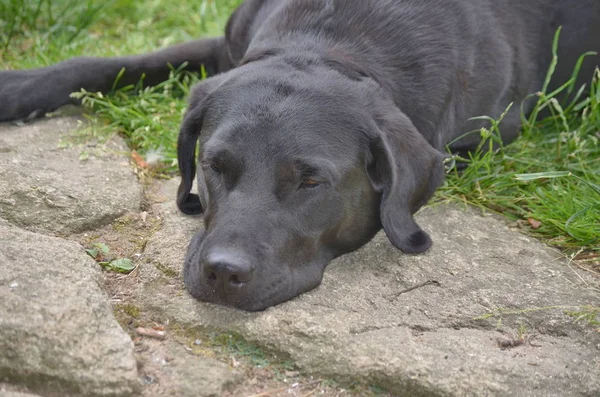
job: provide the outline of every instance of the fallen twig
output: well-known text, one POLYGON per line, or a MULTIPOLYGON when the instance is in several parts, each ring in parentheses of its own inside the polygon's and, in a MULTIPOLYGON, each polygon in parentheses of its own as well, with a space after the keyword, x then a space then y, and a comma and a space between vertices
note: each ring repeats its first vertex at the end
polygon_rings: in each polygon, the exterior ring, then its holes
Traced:
POLYGON ((162 331, 148 328, 146 328, 139 327, 135 330, 138 335, 142 336, 149 337, 161 340, 165 339, 166 333, 166 331, 162 331))
POLYGON ((392 298, 396 298, 400 295, 411 291, 425 286, 428 285, 432 285, 441 286, 441 285, 438 281, 432 280, 428 280, 428 281, 421 283, 401 291, 396 293, 392 295, 392 298))

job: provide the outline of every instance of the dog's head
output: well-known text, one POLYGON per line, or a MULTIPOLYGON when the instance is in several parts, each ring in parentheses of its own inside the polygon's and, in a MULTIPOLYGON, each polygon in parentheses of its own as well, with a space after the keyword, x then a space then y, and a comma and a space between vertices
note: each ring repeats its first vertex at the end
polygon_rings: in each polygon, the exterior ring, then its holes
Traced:
POLYGON ((182 179, 177 198, 178 207, 187 214, 204 213, 205 228, 191 240, 184 266, 184 281, 190 293, 199 300, 230 305, 247 310, 261 310, 292 298, 317 286, 321 281, 324 269, 333 258, 361 247, 383 227, 391 242, 405 253, 425 252, 431 245, 430 237, 414 222, 413 215, 431 196, 443 179, 443 155, 431 147, 409 120, 372 80, 324 66, 302 69, 275 60, 250 64, 204 81, 194 90, 178 141, 179 165, 182 179), (199 195, 190 194, 196 169, 199 195), (196 143, 200 140, 200 151, 196 166, 196 143))

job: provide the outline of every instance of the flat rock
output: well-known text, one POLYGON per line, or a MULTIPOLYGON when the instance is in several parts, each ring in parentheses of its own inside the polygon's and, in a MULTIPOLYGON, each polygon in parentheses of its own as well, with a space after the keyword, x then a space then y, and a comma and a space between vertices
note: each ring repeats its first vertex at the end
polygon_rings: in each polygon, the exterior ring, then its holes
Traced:
POLYGON ((39 395, 31 393, 25 388, 18 386, 8 384, 4 383, 0 379, 0 397, 40 397, 39 395))
POLYGON ((170 375, 173 380, 178 396, 185 397, 220 397, 227 388, 236 384, 244 377, 240 372, 233 370, 227 365, 214 359, 198 356, 194 356, 186 352, 182 346, 174 343, 167 346, 167 347, 172 356, 175 358, 171 368, 170 375))
POLYGON ((29 230, 64 235, 85 231, 106 224, 126 212, 139 208, 142 195, 142 190, 124 154, 127 150, 122 140, 116 136, 103 144, 88 142, 80 145, 75 143, 71 133, 78 128, 78 119, 73 116, 47 119, 23 126, 0 124, 0 217, 29 230))
POLYGON ((137 365, 133 352, 133 343, 114 318, 108 298, 101 288, 103 280, 98 265, 86 255, 82 247, 76 243, 23 230, 0 220, 0 381, 22 385, 40 394, 59 395, 122 396, 130 395, 139 389, 137 365))
POLYGON ((236 384, 244 377, 242 373, 215 359, 193 354, 185 350, 184 346, 172 341, 159 342, 149 341, 144 341, 145 345, 143 348, 151 354, 143 354, 141 359, 143 370, 145 374, 143 378, 150 384, 145 387, 143 395, 148 397, 163 396, 192 397, 220 397, 227 388, 236 384))
POLYGON ((569 263, 560 253, 529 237, 508 228, 503 220, 451 204, 424 209, 418 216, 419 223, 429 231, 434 241, 434 247, 424 255, 405 255, 393 248, 382 233, 360 250, 337 259, 329 266, 320 287, 293 300, 259 313, 250 313, 195 301, 185 291, 180 275, 186 245, 200 221, 176 214, 173 203, 164 203, 163 210, 166 230, 147 244, 147 263, 140 268, 142 284, 137 295, 140 305, 157 316, 180 324, 236 332, 256 343, 287 355, 305 371, 344 380, 361 380, 384 387, 397 395, 593 396, 600 395, 600 332, 580 322, 566 312, 577 312, 582 305, 600 305, 599 282, 569 263), (156 272, 157 262, 170 269, 169 276, 156 272), (437 281, 409 291, 403 291, 428 281, 437 281))
POLYGON ((152 201, 159 202, 153 206, 154 212, 160 215, 162 227, 150 238, 143 252, 142 261, 146 263, 143 267, 144 271, 140 273, 141 281, 146 285, 160 279, 164 281, 179 284, 182 277, 182 265, 186 247, 189 240, 187 236, 193 235, 203 224, 201 216, 188 216, 181 213, 174 202, 175 195, 180 179, 174 178, 158 184, 151 194, 152 201))
POLYGON ((11 391, 6 391, 0 390, 0 397, 41 397, 38 395, 36 395, 28 393, 11 391))

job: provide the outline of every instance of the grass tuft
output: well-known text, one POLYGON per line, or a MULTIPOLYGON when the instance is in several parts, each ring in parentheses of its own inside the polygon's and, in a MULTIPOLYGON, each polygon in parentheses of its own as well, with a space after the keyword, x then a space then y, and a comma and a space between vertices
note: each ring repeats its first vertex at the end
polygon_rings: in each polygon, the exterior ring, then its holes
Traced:
POLYGON ((569 103, 561 105, 557 98, 562 94, 574 93, 576 79, 583 59, 591 53, 582 54, 571 79, 552 92, 547 91, 558 61, 556 54, 560 28, 555 37, 553 51, 553 60, 541 92, 535 94, 538 100, 530 117, 522 116, 523 124, 521 136, 511 144, 504 146, 500 137, 502 115, 498 120, 488 119, 492 127, 480 131, 482 139, 478 149, 467 159, 461 159, 470 165, 461 172, 454 168, 449 174, 445 185, 438 193, 439 198, 463 201, 501 213, 515 220, 529 220, 532 225, 528 231, 553 245, 568 249, 600 251, 600 69, 592 77, 588 96, 583 97, 584 89, 580 89, 569 103), (541 120, 536 119, 543 110, 551 115, 541 120))
POLYGON ((143 80, 136 85, 132 85, 122 88, 108 96, 98 93, 82 91, 71 95, 80 99, 85 106, 93 110, 95 114, 104 120, 104 124, 97 125, 95 133, 109 135, 115 131, 119 131, 127 140, 131 148, 148 157, 153 156, 162 160, 167 166, 169 171, 174 171, 177 164, 176 147, 178 130, 187 105, 185 98, 189 95, 190 87, 198 81, 199 77, 195 74, 182 70, 187 65, 183 65, 178 69, 173 69, 167 80, 155 86, 143 88, 143 80))

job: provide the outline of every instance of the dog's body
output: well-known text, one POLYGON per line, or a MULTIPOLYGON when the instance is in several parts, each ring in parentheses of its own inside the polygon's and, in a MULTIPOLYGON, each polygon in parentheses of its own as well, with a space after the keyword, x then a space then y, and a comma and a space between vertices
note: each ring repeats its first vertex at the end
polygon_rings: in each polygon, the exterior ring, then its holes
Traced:
MULTIPOLYGON (((577 58, 586 51, 600 50, 600 2, 593 0, 430 0, 248 0, 231 16, 224 38, 200 40, 143 56, 97 60, 80 58, 40 70, 0 72, 0 120, 21 118, 49 111, 69 101, 68 93, 81 89, 108 91, 119 69, 128 67, 122 83, 132 83, 144 72, 148 83, 158 82, 168 74, 167 63, 177 66, 187 61, 193 70, 204 64, 213 77, 200 84, 193 93, 179 139, 179 161, 182 178, 177 205, 186 213, 205 213, 206 232, 199 233, 191 242, 183 274, 188 290, 199 299, 258 310, 288 299, 319 285, 324 268, 332 258, 363 246, 382 226, 393 244, 405 252, 424 252, 432 243, 411 216, 429 199, 443 179, 443 152, 445 145, 461 135, 486 124, 470 117, 485 115, 497 118, 511 103, 515 103, 502 122, 503 137, 508 141, 516 136, 520 123, 519 105, 528 95, 541 89, 551 58, 551 43, 556 28, 563 26, 555 82, 560 85, 570 77, 577 58), (190 193, 195 171, 195 144, 198 138, 202 141, 198 172, 199 197, 190 193)), ((587 57, 580 71, 581 82, 589 80, 600 57, 587 57)), ((478 140, 468 139, 452 144, 455 151, 469 150, 478 140)), ((533 103, 525 103, 527 113, 533 103)))

